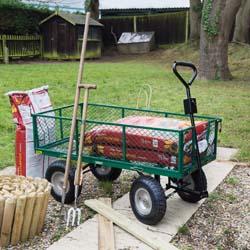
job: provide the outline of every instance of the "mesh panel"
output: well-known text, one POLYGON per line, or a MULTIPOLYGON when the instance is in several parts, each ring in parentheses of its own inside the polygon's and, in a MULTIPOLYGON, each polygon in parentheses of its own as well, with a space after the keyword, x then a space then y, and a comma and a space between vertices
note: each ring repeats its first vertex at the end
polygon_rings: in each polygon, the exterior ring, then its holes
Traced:
MULTIPOLYGON (((194 153, 193 132, 187 117, 175 115, 171 115, 160 112, 152 112, 99 105, 89 104, 86 124, 85 143, 84 154, 108 159, 134 162, 142 164, 161 166, 171 168, 177 168, 179 165, 186 166, 191 163, 194 158, 194 153), (181 145, 179 140, 182 133, 183 135, 181 145), (169 123, 171 129, 167 128, 169 123)), ((66 153, 68 149, 68 145, 73 111, 73 106, 61 108, 49 112, 36 115, 37 131, 38 146, 57 152, 66 153)), ((199 117, 199 122, 196 123, 196 130, 198 137, 199 147, 202 157, 207 157, 215 154, 215 121, 211 122, 203 121, 199 117)), ((78 118, 75 130, 75 136, 73 154, 76 154, 78 149, 80 128, 81 124, 81 113, 84 105, 80 104, 78 110, 78 118)))

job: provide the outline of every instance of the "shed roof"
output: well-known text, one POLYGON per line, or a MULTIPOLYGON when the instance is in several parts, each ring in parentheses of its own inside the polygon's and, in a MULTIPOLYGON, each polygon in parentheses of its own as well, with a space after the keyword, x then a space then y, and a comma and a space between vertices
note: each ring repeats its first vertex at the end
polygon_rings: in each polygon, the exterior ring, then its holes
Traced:
POLYGON ((130 0, 123 1, 125 0, 100 0, 100 10, 109 9, 157 9, 161 8, 168 9, 175 8, 173 9, 180 8, 188 8, 190 7, 189 0, 153 0, 155 1, 149 0, 142 0, 138 1, 130 0))
MULTIPOLYGON (((39 23, 42 24, 46 22, 55 16, 58 16, 69 22, 73 25, 84 25, 85 23, 85 15, 71 13, 65 12, 60 12, 56 11, 56 12, 46 18, 39 23)), ((102 24, 95 20, 91 18, 90 19, 90 26, 103 26, 102 24)))

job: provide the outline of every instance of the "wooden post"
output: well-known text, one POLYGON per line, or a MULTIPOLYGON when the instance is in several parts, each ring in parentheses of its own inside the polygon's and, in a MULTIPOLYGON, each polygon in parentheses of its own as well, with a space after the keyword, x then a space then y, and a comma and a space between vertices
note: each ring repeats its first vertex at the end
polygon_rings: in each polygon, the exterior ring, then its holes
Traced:
POLYGON ((16 203, 16 199, 14 198, 7 198, 5 202, 5 205, 3 219, 1 233, 1 240, 2 246, 5 246, 9 244, 11 236, 12 223, 14 218, 16 203))
POLYGON ((137 32, 137 18, 135 15, 133 18, 133 22, 134 32, 137 32))
POLYGON ((2 42, 3 51, 4 63, 7 64, 9 63, 9 51, 7 47, 6 40, 6 35, 3 35, 2 38, 3 39, 2 42))
POLYGON ((12 229, 11 238, 11 244, 14 245, 18 243, 20 239, 21 236, 21 232, 24 218, 24 212, 26 201, 26 197, 25 195, 21 195, 21 196, 17 198, 16 208, 15 213, 14 221, 12 229))
POLYGON ((44 195, 44 200, 42 205, 41 212, 39 219, 37 230, 36 234, 37 233, 38 234, 42 232, 44 222, 45 218, 48 205, 49 198, 50 196, 51 187, 49 184, 48 186, 45 190, 44 195))
POLYGON ((30 228, 32 217, 35 201, 35 192, 28 194, 26 199, 26 203, 24 217, 24 222, 22 227, 21 240, 22 241, 26 241, 28 239, 29 235, 30 228))
POLYGON ((186 15, 185 30, 185 43, 189 42, 188 41, 188 37, 189 25, 189 11, 186 11, 186 15))
POLYGON ((43 60, 43 36, 40 36, 40 56, 43 60))
POLYGON ((3 217, 4 209, 5 199, 2 197, 0 197, 0 237, 1 235, 1 229, 3 217))
POLYGON ((29 237, 29 238, 33 238, 36 235, 38 224, 41 211, 42 205, 44 198, 44 194, 42 193, 38 193, 36 196, 35 205, 34 207, 32 219, 30 228, 29 237))
POLYGON ((4 48, 6 45, 6 35, 2 35, 1 38, 2 36, 2 45, 3 57, 4 55, 4 48))

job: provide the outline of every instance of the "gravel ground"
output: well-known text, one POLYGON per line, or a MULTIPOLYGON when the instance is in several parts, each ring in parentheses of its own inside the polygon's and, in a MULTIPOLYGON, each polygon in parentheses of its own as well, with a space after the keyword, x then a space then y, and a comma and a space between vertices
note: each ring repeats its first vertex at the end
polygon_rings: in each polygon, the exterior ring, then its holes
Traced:
MULTIPOLYGON (((250 165, 245 164, 240 166, 236 166, 229 175, 210 196, 190 219, 187 224, 179 228, 179 233, 174 237, 173 242, 179 249, 184 250, 250 250, 250 184, 249 180, 250 174, 250 165)), ((70 231, 65 229, 65 224, 59 215, 60 204, 51 198, 49 204, 47 216, 43 233, 31 240, 25 243, 21 243, 15 246, 11 246, 2 249, 11 250, 39 250, 47 249, 53 243, 70 231)), ((118 180, 111 185, 106 183, 100 183, 95 179, 91 173, 85 175, 84 180, 84 188, 79 200, 79 207, 83 207, 83 201, 86 199, 102 197, 112 197, 112 202, 130 190, 131 183, 136 176, 134 172, 128 171, 124 171, 118 180)), ((83 211, 82 222, 95 214, 86 207, 83 211)))
POLYGON ((250 170, 250 164, 236 165, 229 175, 217 188, 201 206, 198 210, 189 220, 187 224, 179 228, 179 233, 174 237, 173 242, 179 249, 184 250, 250 250, 250 170))

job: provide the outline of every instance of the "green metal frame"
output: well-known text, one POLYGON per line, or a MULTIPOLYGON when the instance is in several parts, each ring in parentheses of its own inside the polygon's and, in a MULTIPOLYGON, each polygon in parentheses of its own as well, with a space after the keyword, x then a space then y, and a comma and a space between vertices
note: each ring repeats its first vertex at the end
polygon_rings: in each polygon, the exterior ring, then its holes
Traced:
MULTIPOLYGON (((184 144, 183 140, 184 134, 191 130, 196 129, 191 126, 182 130, 168 129, 153 128, 123 124, 119 124, 112 122, 108 122, 100 120, 93 120, 87 119, 85 123, 93 126, 100 125, 120 126, 122 129, 122 160, 109 159, 102 156, 98 156, 87 154, 82 154, 82 161, 86 163, 94 164, 123 169, 137 171, 150 174, 166 176, 173 178, 180 179, 187 175, 189 173, 197 169, 194 153, 192 156, 192 162, 184 166, 183 161, 184 154, 183 150, 184 144), (174 132, 178 134, 178 164, 177 168, 147 163, 133 162, 126 160, 126 127, 142 129, 158 130, 168 132, 174 132)), ((62 129, 65 122, 71 123, 72 119, 69 114, 65 115, 66 111, 72 109, 73 105, 68 105, 48 111, 32 115, 33 121, 34 147, 37 154, 42 154, 59 158, 67 158, 67 150, 55 150, 55 147, 65 145, 65 148, 67 148, 69 136, 65 136, 62 129), (55 121, 59 121, 60 137, 53 142, 47 143, 41 146, 39 142, 38 125, 38 118, 42 119, 43 118, 52 119, 55 121), (54 115, 53 112, 58 113, 58 115, 54 115)), ((158 116, 167 117, 176 116, 180 118, 187 119, 188 115, 169 112, 165 112, 153 110, 139 109, 109 105, 88 103, 89 108, 105 108, 118 110, 121 118, 125 117, 127 113, 132 111, 140 113, 141 112, 151 115, 153 114, 158 116)), ((207 139, 210 131, 211 124, 214 123, 214 128, 215 136, 213 153, 208 157, 202 157, 202 166, 215 159, 217 151, 216 149, 217 143, 218 125, 222 120, 219 118, 204 116, 197 116, 195 118, 206 120, 208 122, 207 135, 207 139)), ((77 120, 75 132, 75 149, 72 155, 72 160, 77 160, 79 130, 78 128, 82 122, 81 118, 80 116, 77 120)), ((80 109, 82 109, 83 103, 80 104, 80 109)), ((194 143, 191 144, 194 150, 194 143)))

